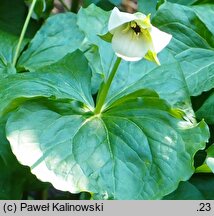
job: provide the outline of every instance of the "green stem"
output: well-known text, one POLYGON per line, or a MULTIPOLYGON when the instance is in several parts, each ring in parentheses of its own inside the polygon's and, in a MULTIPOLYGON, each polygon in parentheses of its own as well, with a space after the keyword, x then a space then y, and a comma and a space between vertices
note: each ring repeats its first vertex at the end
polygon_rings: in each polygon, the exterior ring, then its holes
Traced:
POLYGON ((107 81, 103 86, 103 87, 100 92, 98 96, 98 101, 96 107, 94 111, 95 114, 99 114, 100 113, 106 98, 111 84, 116 73, 118 68, 121 61, 121 58, 119 57, 118 56, 114 65, 107 81))
POLYGON ((70 10, 63 0, 59 0, 62 5, 66 11, 70 11, 70 10))
POLYGON ((33 10, 37 1, 38 0, 33 0, 32 4, 31 5, 27 16, 25 22, 20 36, 19 39, 15 52, 15 53, 12 64, 15 68, 17 61, 21 47, 26 31, 30 20, 31 16, 33 12, 33 10))

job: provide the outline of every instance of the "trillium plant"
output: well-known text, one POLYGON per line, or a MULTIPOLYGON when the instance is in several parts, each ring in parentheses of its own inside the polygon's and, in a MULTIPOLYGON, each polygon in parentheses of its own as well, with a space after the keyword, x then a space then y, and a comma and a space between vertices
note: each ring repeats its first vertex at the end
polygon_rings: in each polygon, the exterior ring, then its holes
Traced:
POLYGON ((214 5, 212 1, 197 1, 179 4, 174 1, 161 1, 156 6, 156 1, 139 0, 137 8, 132 8, 133 13, 128 13, 129 8, 120 1, 72 1, 71 8, 62 1, 63 13, 56 12, 53 0, 15 0, 12 9, 8 0, 2 0, 0 11, 0 128, 0 199, 89 199, 140 200, 169 199, 214 199, 213 182, 214 161, 213 138, 214 108, 213 86, 214 32, 212 16, 214 12, 214 5), (11 13, 10 20, 7 13, 11 13))

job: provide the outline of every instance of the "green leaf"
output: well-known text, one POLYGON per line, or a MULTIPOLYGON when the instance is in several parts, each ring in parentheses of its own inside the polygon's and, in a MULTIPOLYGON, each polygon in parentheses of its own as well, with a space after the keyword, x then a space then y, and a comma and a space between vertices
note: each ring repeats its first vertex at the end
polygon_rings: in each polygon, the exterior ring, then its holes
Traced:
POLYGON ((196 175, 192 177, 189 181, 180 183, 178 189, 164 198, 164 199, 169 200, 213 200, 214 198, 214 192, 213 187, 214 179, 213 175, 208 175, 205 174, 201 175, 196 175))
MULTIPOLYGON (((110 14, 110 12, 105 11, 98 7, 93 4, 86 8, 87 9, 81 8, 77 16, 77 24, 82 31, 84 32, 85 36, 84 42, 85 42, 84 46, 81 48, 87 50, 90 44, 94 44, 98 46, 98 50, 100 58, 101 66, 100 71, 105 77, 108 73, 113 59, 114 54, 112 50, 111 45, 103 41, 99 36, 100 35, 106 34, 107 31, 108 33, 107 25, 108 27, 108 21, 110 14)), ((90 60, 93 61, 93 59, 90 60)), ((103 78, 106 79, 106 77, 103 78)))
MULTIPOLYGON (((107 106, 119 98, 138 90, 144 88, 148 88, 153 89, 158 92, 161 98, 163 98, 173 105, 183 107, 188 107, 190 103, 189 100, 188 90, 184 78, 183 80, 182 71, 179 64, 176 61, 166 62, 160 66, 156 67, 156 65, 145 61, 133 62, 122 62, 110 89, 109 93, 107 98, 106 105, 107 106)), ((164 58, 160 57, 160 60, 165 59, 168 55, 168 59, 172 59, 170 54, 163 53, 164 58)))
POLYGON ((205 198, 198 188, 192 184, 188 181, 184 182, 182 182, 180 183, 178 188, 175 191, 168 195, 163 198, 165 200, 205 200, 205 198))
POLYGON ((67 54, 72 52, 79 48, 82 42, 84 36, 77 26, 76 23, 76 15, 72 13, 64 13, 62 14, 55 15, 49 18, 38 32, 30 43, 28 48, 21 56, 18 62, 18 67, 27 69, 31 71, 34 71, 44 66, 49 65, 56 62, 62 58, 67 54))
POLYGON ((214 124, 214 94, 211 94, 196 113, 197 118, 200 119, 205 119, 206 122, 210 124, 214 124))
POLYGON ((202 194, 204 196, 204 200, 213 200, 214 198, 214 189, 213 191, 214 178, 213 174, 209 175, 205 174, 200 174, 202 175, 197 175, 190 179, 190 183, 194 185, 202 194))
POLYGON ((107 79, 110 69, 114 55, 111 45, 102 40, 99 36, 107 33, 108 31, 107 27, 110 14, 110 12, 107 12, 96 6, 93 4, 85 9, 81 8, 77 16, 77 24, 79 27, 85 34, 84 43, 81 48, 82 51, 84 51, 85 55, 88 60, 93 72, 92 75, 92 81, 93 93, 97 92, 102 81, 107 79), (84 24, 87 23, 87 25, 84 24))
MULTIPOLYGON (((157 8, 167 0, 151 0, 150 1, 144 0, 142 0, 138 2, 138 11, 142 12, 142 13, 146 14, 146 15, 151 13, 152 17, 156 12, 157 8)), ((191 5, 195 3, 196 3, 197 0, 168 0, 166 1, 169 2, 175 3, 183 5, 191 5)), ((202 0, 198 0, 200 1, 202 0)))
POLYGON ((211 0, 198 0, 193 4, 196 5, 209 4, 213 4, 213 1, 211 0))
POLYGON ((213 77, 214 69, 213 64, 214 66, 214 61, 213 59, 214 55, 214 51, 212 50, 197 48, 191 48, 186 51, 185 51, 178 55, 177 56, 181 62, 181 66, 184 72, 184 74, 188 87, 190 96, 195 96, 200 95, 203 91, 207 91, 213 88, 214 79, 213 77))
MULTIPOLYGON (((5 0, 1 0, 0 13, 0 30, 17 35, 18 37, 20 34, 26 18, 28 9, 23 0, 15 0, 11 1, 5 0)), ((34 20, 30 20, 30 23, 28 27, 26 36, 31 38, 36 32, 39 28, 41 24, 42 23, 37 22, 34 20)))
POLYGON ((163 30, 172 34, 173 35, 173 39, 169 46, 171 51, 179 61, 184 74, 185 79, 191 96, 195 96, 200 94, 204 91, 206 91, 213 88, 213 68, 212 66, 214 62, 213 60, 214 52, 214 35, 211 28, 212 24, 212 19, 208 19, 209 16, 211 18, 213 9, 208 10, 206 18, 200 16, 198 12, 196 12, 196 7, 189 7, 176 4, 168 3, 169 2, 162 4, 157 12, 153 20, 154 24, 163 30), (174 11, 176 11, 176 16, 174 15, 174 11))
POLYGON ((209 30, 214 34, 214 26, 213 26, 211 21, 210 20, 210 16, 211 18, 214 14, 214 5, 212 0, 212 4, 202 4, 196 5, 193 7, 192 7, 196 13, 200 18, 206 25, 209 30))
POLYGON ((57 189, 66 190, 75 193, 82 191, 88 191, 93 194, 93 199, 158 199, 174 190, 180 181, 184 181, 190 178, 194 171, 193 162, 193 157, 196 151, 204 147, 204 143, 208 138, 208 132, 206 124, 202 122, 197 125, 195 125, 176 117, 177 110, 172 110, 166 102, 158 98, 157 94, 146 90, 141 93, 141 97, 136 98, 132 95, 125 100, 110 108, 106 112, 99 115, 90 115, 82 113, 64 114, 43 104, 29 102, 21 106, 18 110, 11 113, 6 125, 7 136, 13 151, 21 163, 31 167, 31 171, 41 180, 51 182, 57 189))
POLYGON ((158 2, 157 0, 152 0, 148 1, 146 0, 142 0, 138 2, 138 11, 139 11, 147 15, 147 14, 151 14, 153 16, 155 14, 156 10, 156 6, 158 2))
POLYGON ((18 39, 17 37, 5 32, 2 32, 0 29, 0 76, 5 76, 9 74, 13 74, 17 72, 16 71, 14 67, 12 65, 13 58, 15 53, 15 50, 18 39))
POLYGON ((0 115, 1 115, 15 108, 20 104, 27 100, 34 98, 39 98, 43 97, 55 99, 65 99, 74 100, 74 99, 83 103, 87 106, 85 109, 92 109, 93 105, 93 101, 91 95, 91 90, 90 83, 91 73, 89 69, 87 61, 83 55, 80 51, 76 51, 75 53, 69 54, 56 65, 45 68, 40 72, 32 73, 25 73, 13 75, 9 76, 10 77, 0 79, 1 84, 0 89, 0 98, 1 102, 0 111, 0 115), (81 64, 78 62, 81 61, 81 64), (61 72, 63 69, 63 73, 61 72))
MULTIPOLYGON (((16 72, 16 68, 12 65, 15 52, 18 41, 18 37, 9 33, 5 32, 4 32, 0 30, 0 76, 6 76, 10 74, 15 74, 16 72)), ((21 51, 22 51, 25 45, 27 44, 28 40, 26 39, 25 38, 22 44, 20 52, 21 51)))
POLYGON ((92 94, 96 94, 103 79, 103 71, 100 59, 99 48, 98 46, 93 44, 89 44, 87 48, 88 49, 84 51, 84 54, 87 59, 89 64, 92 71, 91 86, 92 84, 92 94))

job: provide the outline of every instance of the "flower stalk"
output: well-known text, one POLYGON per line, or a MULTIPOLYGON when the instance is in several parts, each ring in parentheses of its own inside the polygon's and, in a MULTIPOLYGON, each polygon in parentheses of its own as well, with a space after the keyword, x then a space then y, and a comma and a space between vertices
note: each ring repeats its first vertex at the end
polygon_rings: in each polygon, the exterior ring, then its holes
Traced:
POLYGON ((102 110, 102 108, 104 104, 110 88, 111 84, 116 73, 121 61, 121 58, 119 57, 118 56, 113 67, 109 76, 109 77, 105 84, 104 82, 103 88, 101 88, 100 93, 98 95, 98 99, 97 104, 94 111, 95 114, 99 114, 102 110))
POLYGON ((33 0, 29 10, 23 27, 21 32, 17 46, 15 52, 13 59, 12 65, 15 67, 17 62, 21 47, 26 31, 29 24, 30 19, 32 14, 37 1, 38 0, 33 0))

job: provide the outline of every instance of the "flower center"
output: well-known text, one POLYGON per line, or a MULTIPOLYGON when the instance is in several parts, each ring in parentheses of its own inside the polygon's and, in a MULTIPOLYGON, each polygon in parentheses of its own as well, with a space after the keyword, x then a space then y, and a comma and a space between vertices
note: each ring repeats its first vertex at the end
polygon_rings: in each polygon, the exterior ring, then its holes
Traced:
POLYGON ((132 22, 131 25, 132 30, 134 31, 136 35, 140 35, 139 34, 141 31, 141 29, 139 25, 136 24, 138 23, 132 22))

